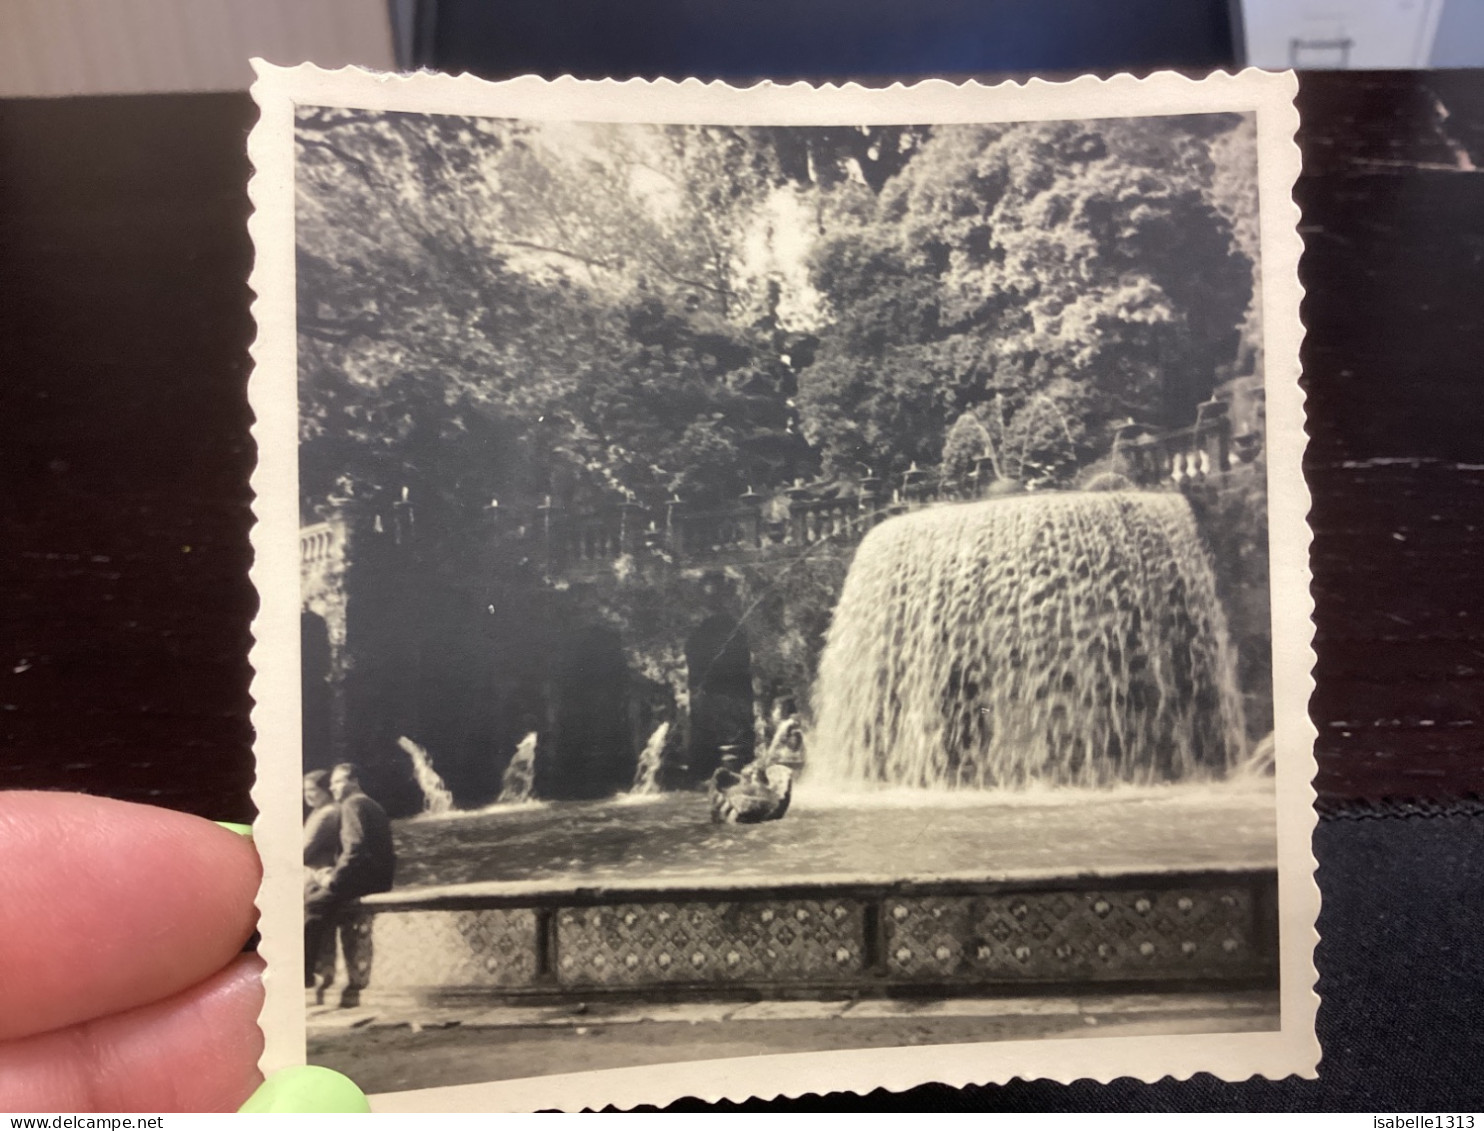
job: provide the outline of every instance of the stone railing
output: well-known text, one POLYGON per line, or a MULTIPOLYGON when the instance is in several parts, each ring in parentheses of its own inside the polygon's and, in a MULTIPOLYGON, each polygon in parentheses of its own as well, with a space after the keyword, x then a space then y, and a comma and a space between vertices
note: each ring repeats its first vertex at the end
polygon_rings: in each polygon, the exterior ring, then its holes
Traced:
MULTIPOLYGON (((843 494, 821 496, 801 484, 783 492, 788 501, 770 512, 762 497, 749 492, 733 505, 699 510, 677 497, 655 508, 631 501, 584 512, 572 512, 549 499, 541 506, 511 514, 493 504, 486 513, 490 531, 516 535, 535 544, 532 556, 548 574, 598 574, 622 557, 648 550, 664 551, 677 560, 695 562, 753 555, 776 546, 805 547, 829 540, 851 544, 884 518, 926 506, 987 498, 1002 484, 990 457, 984 456, 958 479, 915 466, 887 481, 866 475, 843 494)), ((1132 423, 1119 428, 1112 449, 1112 467, 1139 487, 1186 486, 1200 483, 1254 460, 1261 449, 1261 434, 1234 436, 1227 402, 1212 400, 1199 405, 1196 422, 1190 427, 1163 432, 1132 423)), ((337 553, 335 529, 328 522, 301 529, 301 564, 306 568, 337 553)), ((414 507, 404 494, 385 515, 375 515, 374 533, 390 533, 399 545, 414 536, 414 507)))
POLYGON ((853 543, 885 517, 939 502, 972 500, 984 496, 995 478, 987 460, 962 480, 944 480, 933 472, 913 468, 899 477, 888 494, 879 478, 861 479, 853 493, 818 498, 805 486, 788 489, 785 516, 767 519, 761 497, 750 493, 731 507, 696 509, 678 498, 656 510, 631 502, 589 513, 570 513, 548 501, 529 520, 514 524, 508 515, 500 520, 522 529, 541 543, 541 558, 548 570, 575 572, 608 565, 622 555, 656 548, 688 561, 757 553, 774 546, 804 547, 828 540, 853 543))
POLYGON ((875 509, 868 509, 867 503, 858 498, 791 499, 784 540, 787 544, 805 546, 829 539, 857 540, 877 519, 875 509))
POLYGON ((1113 450, 1113 468, 1140 486, 1150 486, 1171 483, 1177 486, 1200 482, 1233 469, 1234 453, 1240 461, 1253 459, 1257 449, 1250 444, 1241 445, 1234 451, 1231 421, 1226 402, 1208 401, 1199 406, 1195 424, 1186 428, 1160 432, 1135 424, 1125 425, 1116 435, 1113 450))
POLYGON ((616 882, 591 886, 491 883, 392 892, 361 899, 356 924, 370 999, 434 1003, 537 995, 582 997, 605 993, 699 997, 731 992, 766 997, 802 992, 1054 992, 1059 989, 1134 986, 1149 990, 1274 987, 1278 956, 1275 869, 1246 868, 884 881, 844 877, 712 885, 616 882))
POLYGON ((323 522, 301 527, 300 532, 301 567, 312 567, 328 561, 338 552, 336 528, 330 523, 323 522))
POLYGON ((666 531, 668 548, 678 555, 690 558, 737 551, 756 551, 769 540, 765 534, 761 508, 750 503, 729 508, 693 511, 673 501, 667 509, 666 531))

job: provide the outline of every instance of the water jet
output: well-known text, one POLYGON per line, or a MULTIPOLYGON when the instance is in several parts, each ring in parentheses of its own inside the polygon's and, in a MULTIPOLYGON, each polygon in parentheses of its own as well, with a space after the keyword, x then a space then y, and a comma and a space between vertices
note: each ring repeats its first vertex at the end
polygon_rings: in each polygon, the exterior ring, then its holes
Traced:
POLYGON ((539 734, 533 730, 522 738, 502 778, 502 785, 497 804, 509 804, 526 802, 532 800, 535 774, 535 760, 539 734))
POLYGON ((1033 784, 1088 787, 1220 779, 1244 754, 1245 737, 1235 658, 1209 563, 1189 505, 1179 493, 1116 492, 1052 493, 932 508, 890 519, 870 532, 857 551, 833 618, 815 689, 814 782, 836 787, 902 786, 929 789, 1021 788, 1033 784))
POLYGON ((630 791, 631 795, 652 795, 662 792, 659 777, 662 767, 662 756, 670 729, 670 722, 662 722, 654 730, 646 742, 639 756, 633 785, 630 791))
POLYGON ((398 739, 398 746, 411 757, 416 782, 423 796, 423 813, 436 815, 449 813, 454 810, 454 798, 433 766, 429 751, 404 735, 398 739))

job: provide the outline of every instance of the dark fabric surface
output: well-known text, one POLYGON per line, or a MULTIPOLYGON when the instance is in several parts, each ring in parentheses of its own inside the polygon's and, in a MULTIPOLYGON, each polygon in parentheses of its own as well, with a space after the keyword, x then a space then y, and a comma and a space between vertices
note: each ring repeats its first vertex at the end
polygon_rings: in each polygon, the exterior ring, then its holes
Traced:
POLYGON ((330 891, 342 899, 390 890, 393 884, 395 868, 395 852, 390 821, 381 806, 364 794, 353 794, 340 802, 341 824, 341 851, 327 886, 330 891))
POLYGON ((68 788, 159 804, 219 820, 251 821, 250 627, 257 600, 248 580, 252 446, 246 388, 253 325, 250 314, 246 136, 256 111, 246 94, 0 101, 0 545, 0 788, 68 788))
POLYGON ((747 0, 631 0, 619 6, 600 0, 567 0, 559 6, 535 0, 441 0, 428 5, 416 39, 416 65, 498 79, 526 73, 588 77, 695 77, 749 81, 759 77, 837 79, 844 77, 996 71, 1087 72, 1152 69, 1175 65, 1208 69, 1233 65, 1237 57, 1232 14, 1225 0, 1123 0, 1115 6, 1095 0, 747 0))
MULTIPOLYGON (((1460 805, 1484 788, 1478 705, 1484 704, 1484 639, 1474 626, 1484 526, 1479 520, 1484 408, 1477 377, 1484 296, 1484 179, 1463 167, 1484 162, 1479 146, 1484 75, 1305 75, 1301 97, 1307 175, 1296 193, 1303 209, 1313 505, 1320 805, 1330 815, 1315 837, 1324 894, 1320 1031, 1327 1055, 1319 1082, 1042 1084, 806 1102, 798 1106, 1038 1110, 1480 1108, 1480 817, 1460 805), (1369 811, 1434 814, 1354 820, 1369 811)), ((250 339, 245 138, 255 112, 244 94, 0 103, 0 538, 0 787, 80 789, 232 820, 250 820, 251 746, 248 646, 255 598, 248 582, 252 449, 246 391, 250 339)))

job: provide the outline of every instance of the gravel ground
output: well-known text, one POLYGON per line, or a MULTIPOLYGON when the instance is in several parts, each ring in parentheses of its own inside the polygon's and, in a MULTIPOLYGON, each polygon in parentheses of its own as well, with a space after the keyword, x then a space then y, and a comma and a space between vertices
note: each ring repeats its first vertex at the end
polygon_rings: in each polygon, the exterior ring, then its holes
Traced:
POLYGON ((309 1061, 341 1071, 373 1093, 592 1070, 775 1053, 1007 1040, 1260 1031, 1278 1028, 1278 1006, 1275 994, 1240 993, 1223 995, 1136 995, 1090 999, 959 999, 937 1002, 872 1001, 852 1003, 791 1002, 709 1003, 663 1006, 593 1006, 578 1012, 569 1007, 522 1007, 397 1014, 367 1010, 313 1011, 309 1024, 309 1061))

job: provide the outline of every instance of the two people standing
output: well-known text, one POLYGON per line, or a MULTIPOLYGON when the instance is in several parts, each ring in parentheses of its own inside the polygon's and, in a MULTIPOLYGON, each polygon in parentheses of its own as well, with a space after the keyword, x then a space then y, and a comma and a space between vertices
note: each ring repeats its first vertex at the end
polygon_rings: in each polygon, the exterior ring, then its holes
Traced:
POLYGON ((316 989, 319 1002, 334 979, 334 937, 337 927, 347 972, 347 984, 340 997, 341 1007, 356 1006, 369 977, 371 952, 368 922, 353 913, 355 899, 391 889, 396 866, 390 821, 382 807, 362 791, 357 766, 346 762, 329 771, 316 771, 304 776, 304 798, 309 811, 305 825, 305 987, 316 989))

